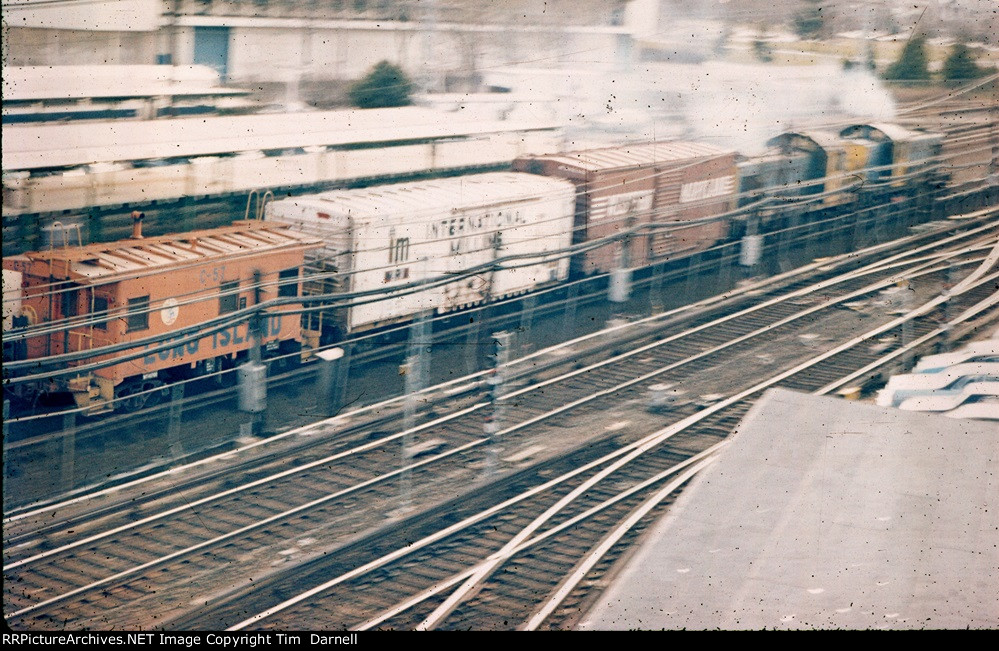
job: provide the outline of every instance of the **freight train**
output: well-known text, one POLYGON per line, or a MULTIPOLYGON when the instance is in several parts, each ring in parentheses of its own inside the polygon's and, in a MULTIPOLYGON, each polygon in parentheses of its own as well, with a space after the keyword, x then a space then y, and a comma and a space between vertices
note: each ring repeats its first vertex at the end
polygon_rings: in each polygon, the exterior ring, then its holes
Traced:
POLYGON ((874 187, 885 202, 903 193, 914 194, 931 169, 942 138, 889 125, 855 125, 837 133, 791 133, 775 138, 764 156, 749 158, 713 145, 689 142, 650 143, 517 158, 513 170, 294 197, 268 202, 260 220, 242 221, 220 229, 83 246, 66 246, 4 258, 5 308, 4 358, 17 373, 41 376, 22 360, 56 360, 79 369, 76 374, 54 376, 46 395, 71 395, 75 404, 89 410, 134 409, 148 403, 167 382, 230 368, 244 360, 254 346, 285 359, 354 334, 409 320, 428 311, 443 313, 557 284, 569 277, 649 265, 705 249, 728 236, 728 215, 764 197, 813 202, 818 211, 840 209, 874 187), (19 310, 8 310, 7 283, 22 285, 19 310), (272 299, 265 316, 250 337, 253 306, 272 299), (145 347, 126 360, 99 366, 134 343, 145 347), (73 326, 46 333, 44 325, 64 320, 73 326), (304 305, 304 315, 284 314, 304 305))

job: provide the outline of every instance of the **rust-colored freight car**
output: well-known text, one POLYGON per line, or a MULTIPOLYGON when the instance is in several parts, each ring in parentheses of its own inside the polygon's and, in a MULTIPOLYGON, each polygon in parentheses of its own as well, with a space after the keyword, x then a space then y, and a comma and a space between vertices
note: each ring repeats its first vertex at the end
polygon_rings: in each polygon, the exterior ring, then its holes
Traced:
MULTIPOLYGON (((34 359, 134 342, 195 327, 207 321, 278 296, 297 296, 300 292, 300 270, 307 250, 318 247, 319 241, 273 222, 246 221, 222 228, 146 238, 142 237, 140 220, 132 238, 110 243, 62 247, 4 258, 3 267, 22 274, 21 317, 30 326, 60 322, 76 324, 65 330, 28 337, 20 348, 25 358, 34 359)), ((236 363, 252 346, 248 323, 244 320, 220 330, 170 348, 88 372, 56 379, 47 387, 47 393, 70 392, 76 404, 94 414, 111 409, 115 398, 120 409, 134 410, 160 397, 156 390, 171 381, 207 374, 236 363)), ((280 313, 296 306, 275 307, 263 320, 261 329, 265 354, 293 353, 301 349, 300 316, 280 313)), ((80 364, 111 359, 111 354, 85 360, 80 364)))
POLYGON ((737 187, 736 153, 710 144, 675 141, 658 143, 647 143, 520 158, 512 164, 515 170, 572 180, 578 188, 573 243, 580 243, 614 235, 625 229, 644 223, 676 224, 679 228, 657 233, 641 232, 631 238, 626 252, 621 246, 607 246, 588 252, 577 264, 577 271, 587 274, 608 271, 618 266, 637 267, 706 248, 727 234, 727 225, 721 221, 682 227, 683 223, 725 213, 735 206, 737 187))

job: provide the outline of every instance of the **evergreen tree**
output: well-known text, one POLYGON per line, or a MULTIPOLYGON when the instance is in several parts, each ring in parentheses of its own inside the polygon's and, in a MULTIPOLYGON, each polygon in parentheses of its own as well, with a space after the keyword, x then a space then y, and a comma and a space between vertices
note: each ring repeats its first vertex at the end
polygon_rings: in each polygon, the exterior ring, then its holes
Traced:
POLYGON ((876 72, 876 66, 874 50, 871 44, 866 43, 863 59, 858 59, 844 58, 842 61, 842 66, 845 71, 858 70, 864 70, 872 72, 876 72))
POLYGON ((351 102, 359 108, 378 108, 402 106, 411 104, 409 97, 413 86, 401 68, 386 61, 381 61, 363 78, 356 83, 350 90, 349 94, 351 102))
POLYGON ((864 66, 872 72, 876 72, 876 62, 874 48, 869 42, 866 46, 865 55, 864 66))
POLYGON ((815 39, 820 36, 824 26, 821 3, 822 5, 823 0, 805 0, 805 6, 793 16, 794 29, 799 38, 804 39, 815 39))
POLYGON ((930 80, 930 75, 928 69, 925 42, 925 36, 915 36, 907 42, 898 60, 887 68, 884 77, 888 80, 909 81, 930 80))
POLYGON ((753 41, 752 45, 754 54, 758 60, 765 63, 773 61, 773 50, 771 45, 758 37, 758 38, 753 41))
POLYGON ((955 45, 950 54, 945 61, 942 70, 944 81, 950 81, 974 79, 983 75, 986 72, 977 65, 969 48, 963 42, 955 45))

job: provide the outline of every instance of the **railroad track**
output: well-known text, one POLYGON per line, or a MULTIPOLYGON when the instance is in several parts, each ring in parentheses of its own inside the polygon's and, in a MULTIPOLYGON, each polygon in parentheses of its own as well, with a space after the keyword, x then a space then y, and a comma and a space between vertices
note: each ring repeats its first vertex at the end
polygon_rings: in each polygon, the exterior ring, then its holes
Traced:
MULTIPOLYGON (((151 483, 135 485, 147 495, 137 502, 131 490, 113 491, 16 514, 5 521, 5 611, 12 626, 46 627, 76 625, 133 627, 158 625, 184 617, 195 602, 213 602, 254 575, 274 573, 351 541, 352 533, 372 526, 368 512, 383 513, 399 505, 398 484, 408 473, 411 484, 443 487, 471 485, 480 479, 488 440, 482 436, 483 422, 472 417, 489 413, 488 405, 474 387, 452 393, 454 413, 443 416, 426 415, 409 433, 362 428, 354 436, 322 437, 323 426, 294 435, 311 434, 315 442, 228 468, 186 482, 182 473, 163 477, 162 487, 151 483), (399 466, 399 446, 404 439, 411 453, 404 468, 399 466)), ((748 340, 772 337, 777 329, 814 319, 819 312, 886 286, 874 278, 906 272, 924 278, 941 274, 953 264, 982 257, 981 243, 968 247, 975 234, 967 233, 950 238, 952 246, 963 240, 966 253, 940 253, 943 243, 924 246, 908 264, 901 255, 812 288, 801 288, 736 317, 708 318, 691 330, 567 372, 550 364, 551 375, 503 396, 508 405, 502 438, 507 450, 529 451, 541 435, 550 440, 547 452, 555 457, 580 443, 572 431, 557 436, 564 418, 589 419, 675 370, 692 381, 711 370, 704 363, 728 350, 733 359, 746 358, 748 340), (836 298, 814 305, 815 291, 832 292, 836 298), (776 310, 762 320, 759 311, 776 310), (681 350, 698 336, 701 342, 681 350)), ((611 429, 594 438, 590 453, 626 435, 611 429)), ((425 507, 443 500, 439 494, 416 506, 425 507)), ((739 419, 732 415, 720 425, 719 432, 739 419)), ((201 464, 199 471, 224 461, 218 459, 201 464)), ((979 238, 995 225, 977 228, 979 238)), ((531 460, 530 453, 512 464, 531 460)), ((686 406, 693 416, 697 405, 686 406)))
MULTIPOLYGON (((110 429, 112 433, 118 432, 127 423, 130 429, 142 429, 150 426, 152 419, 128 423, 128 418, 122 417, 104 421, 85 427, 78 428, 76 435, 81 439, 103 427, 110 429)), ((227 399, 231 399, 231 391, 214 393, 191 401, 194 406, 184 405, 186 409, 211 407, 227 399)), ((8 454, 27 447, 48 444, 61 438, 57 436, 40 437, 36 440, 15 441, 6 445, 5 450, 8 454)), ((360 410, 357 415, 367 412, 391 409, 401 403, 400 399, 379 402, 360 410)), ((817 265, 813 264, 800 270, 774 279, 783 288, 782 279, 784 277, 793 279, 801 275, 809 277, 814 276, 817 265)), ((696 265, 692 264, 690 277, 695 279, 711 272, 709 263, 701 262, 696 265)), ((303 380, 302 373, 310 373, 312 369, 304 369, 289 376, 276 378, 275 384, 292 383, 303 380)), ((902 242, 930 241, 938 235, 929 230, 916 238, 905 238, 902 242)), ((872 247, 866 254, 862 252, 856 256, 855 261, 863 260, 864 255, 877 255, 881 252, 891 250, 887 247, 872 247)), ((961 222, 968 228, 989 219, 992 214, 982 213, 978 222, 972 219, 961 222)), ((645 320, 653 324, 666 316, 677 313, 683 314, 684 310, 676 310, 645 320)), ((832 236, 832 230, 823 229, 811 234, 817 238, 832 236)), ((7 513, 15 513, 24 509, 16 505, 7 504, 7 513)), ((640 281, 646 284, 655 284, 656 278, 640 281)), ((776 249, 775 245, 766 244, 768 252, 776 249)), ((710 299, 703 304, 708 305, 718 301, 710 299)), ((435 335, 434 343, 440 343, 441 339, 435 335)), ((536 363, 532 357, 525 361, 536 363)), ((771 281, 766 281, 765 286, 771 285, 771 281)), ((448 400, 454 394, 448 393, 448 400)), ((739 295, 738 290, 732 294, 739 295)), ((160 410, 166 410, 165 405, 160 410)))
MULTIPOLYGON (((74 485, 79 492, 91 491, 100 484, 119 483, 137 475, 148 474, 165 465, 174 465, 235 448, 245 416, 235 410, 235 389, 227 388, 181 399, 179 407, 190 427, 205 429, 202 436, 180 440, 169 428, 174 404, 163 404, 138 414, 78 421, 70 415, 20 417, 14 421, 4 448, 14 474, 30 473, 41 461, 66 449, 66 431, 72 431, 71 448, 79 448, 76 455, 93 457, 99 463, 81 464, 57 473, 45 472, 50 481, 34 490, 18 490, 7 495, 31 496, 31 501, 52 497, 74 485), (41 428, 58 427, 62 430, 30 434, 37 423, 41 428), (134 458, 149 459, 136 468, 134 458)), ((766 235, 762 246, 767 260, 781 259, 780 268, 789 268, 788 255, 827 246, 832 237, 850 242, 852 248, 885 238, 885 217, 873 206, 862 209, 848 219, 836 217, 794 224, 766 235)), ((465 313, 467 317, 477 317, 474 328, 467 325, 434 334, 435 345, 463 346, 474 352, 473 337, 504 327, 522 327, 527 312, 534 321, 562 312, 575 315, 577 309, 591 308, 605 297, 600 278, 576 282, 582 288, 570 297, 556 298, 545 295, 534 298, 534 308, 503 314, 504 303, 465 313), (495 315, 481 324, 490 311, 495 315)), ((722 289, 730 284, 740 249, 737 241, 717 247, 717 256, 701 254, 690 258, 689 263, 667 270, 651 269, 648 277, 638 279, 635 292, 648 290, 650 312, 662 312, 661 287, 680 282, 688 303, 694 299, 696 281, 718 282, 722 289)), ((305 424, 322 416, 313 395, 298 388, 314 381, 315 368, 307 367, 273 377, 269 382, 273 398, 270 420, 286 428, 305 424)), ((405 344, 400 342, 353 353, 353 365, 382 363, 383 375, 393 375, 392 369, 405 344)), ((471 373, 481 367, 481 354, 465 355, 465 373, 471 373)), ((380 403, 384 387, 368 382, 360 387, 380 403)), ((399 379, 383 384, 391 390, 401 391, 403 382, 399 379)), ((576 319, 564 319, 563 327, 576 327, 576 319)))
MULTIPOLYGON (((173 626, 229 626, 235 630, 269 628, 284 630, 308 626, 324 628, 433 628, 466 629, 563 628, 571 625, 598 591, 616 558, 625 553, 632 539, 652 522, 691 474, 723 445, 722 441, 762 391, 777 385, 824 395, 889 362, 918 344, 941 334, 946 327, 922 319, 942 306, 944 299, 936 299, 761 381, 755 381, 711 407, 609 452, 583 450, 480 496, 457 509, 463 520, 446 527, 431 517, 419 517, 362 546, 340 550, 335 559, 324 558, 174 622, 173 626), (869 346, 887 335, 898 338, 913 319, 914 341, 887 351, 869 346), (259 609, 252 617, 243 617, 243 612, 259 609)), ((993 260, 989 271, 958 289, 951 309, 964 310, 948 327, 982 315, 995 321, 999 296, 994 288, 999 277, 993 260)))

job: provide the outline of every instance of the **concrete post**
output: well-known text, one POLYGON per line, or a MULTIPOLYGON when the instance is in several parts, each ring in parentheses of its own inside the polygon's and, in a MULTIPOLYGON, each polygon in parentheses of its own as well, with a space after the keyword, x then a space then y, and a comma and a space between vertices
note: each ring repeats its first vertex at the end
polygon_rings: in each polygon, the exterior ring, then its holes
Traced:
POLYGON ((185 386, 182 382, 171 385, 171 401, 169 409, 168 438, 168 443, 171 456, 176 459, 183 457, 183 448, 180 439, 180 432, 182 423, 183 405, 185 386))
POLYGON ((63 414, 62 450, 61 467, 61 477, 63 490, 68 491, 74 489, 75 473, 75 448, 76 414, 75 410, 63 414))
POLYGON ((576 313, 579 291, 579 282, 572 282, 568 289, 563 317, 563 331, 566 335, 575 333, 576 329, 576 313))
MULTIPOLYGON (((407 359, 403 366, 405 377, 405 392, 403 430, 407 432, 415 426, 418 394, 425 386, 428 367, 428 350, 430 345, 429 326, 430 310, 424 310, 410 328, 407 359)), ((412 508, 412 500, 411 471, 406 468, 411 462, 410 447, 410 434, 406 433, 402 436, 401 451, 401 466, 403 470, 400 477, 400 512, 406 512, 412 508)))
POLYGON ((531 346, 531 341, 530 332, 533 324, 533 320, 537 302, 537 295, 531 294, 523 299, 521 312, 520 325, 518 332, 518 336, 520 355, 525 355, 529 354, 531 346))
POLYGON ((341 367, 344 362, 344 352, 342 348, 337 347, 316 353, 315 355, 320 361, 320 366, 318 371, 317 394, 317 402, 318 412, 321 416, 328 417, 336 415, 340 411, 342 391, 341 382, 341 367))
POLYGON ((484 433, 489 438, 484 475, 487 480, 498 472, 500 451, 498 434, 501 429, 505 405, 500 399, 503 393, 506 380, 505 373, 508 362, 512 338, 509 332, 494 332, 492 336, 493 342, 492 369, 486 381, 490 388, 489 400, 491 413, 484 426, 484 433))

